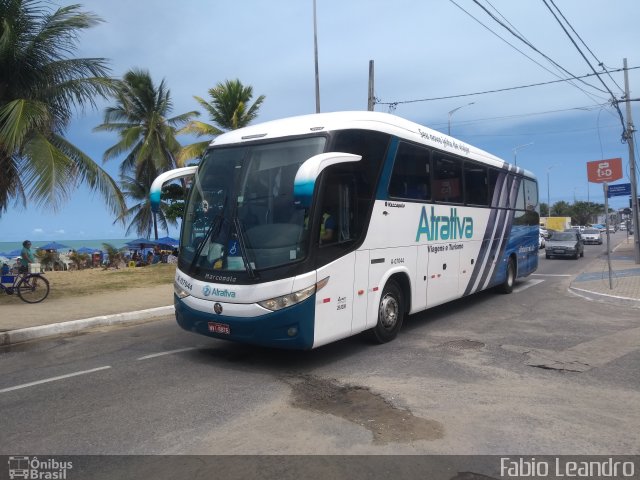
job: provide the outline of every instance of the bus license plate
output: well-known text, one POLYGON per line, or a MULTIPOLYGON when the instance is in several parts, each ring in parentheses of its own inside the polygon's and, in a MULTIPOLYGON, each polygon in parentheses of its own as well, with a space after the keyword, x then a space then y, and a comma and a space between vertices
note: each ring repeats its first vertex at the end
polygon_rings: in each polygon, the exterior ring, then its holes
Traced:
POLYGON ((213 333, 224 334, 229 335, 230 333, 230 326, 227 324, 220 323, 216 322, 208 322, 208 327, 209 331, 213 333))

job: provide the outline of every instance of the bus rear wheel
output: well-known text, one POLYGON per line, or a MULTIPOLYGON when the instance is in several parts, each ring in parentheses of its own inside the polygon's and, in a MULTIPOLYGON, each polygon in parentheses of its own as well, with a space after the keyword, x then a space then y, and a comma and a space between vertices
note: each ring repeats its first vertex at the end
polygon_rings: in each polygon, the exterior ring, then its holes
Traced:
POLYGON ((384 287, 379 303, 377 324, 371 331, 371 338, 377 343, 385 343, 391 341, 396 337, 402 325, 404 316, 404 308, 402 291, 395 281, 391 280, 384 287))
POLYGON ((507 268, 506 277, 504 281, 499 288, 501 292, 507 294, 512 293, 514 287, 516 275, 516 269, 514 259, 510 258, 508 262, 507 268))

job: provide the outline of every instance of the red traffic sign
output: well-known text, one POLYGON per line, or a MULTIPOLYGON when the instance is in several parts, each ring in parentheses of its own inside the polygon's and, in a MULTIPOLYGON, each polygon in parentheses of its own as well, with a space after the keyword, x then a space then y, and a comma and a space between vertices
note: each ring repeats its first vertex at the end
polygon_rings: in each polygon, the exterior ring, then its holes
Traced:
POLYGON ((587 162, 588 181, 591 183, 602 183, 615 181, 623 177, 622 168, 622 162, 621 158, 614 158, 612 159, 600 160, 587 162))

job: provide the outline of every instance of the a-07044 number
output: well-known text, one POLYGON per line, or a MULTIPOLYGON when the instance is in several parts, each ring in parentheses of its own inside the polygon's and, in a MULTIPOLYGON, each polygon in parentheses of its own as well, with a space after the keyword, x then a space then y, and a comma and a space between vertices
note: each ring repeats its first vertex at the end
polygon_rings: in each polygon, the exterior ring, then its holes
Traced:
POLYGON ((400 264, 405 263, 405 260, 402 256, 401 258, 397 258, 391 259, 390 263, 393 264, 400 264))

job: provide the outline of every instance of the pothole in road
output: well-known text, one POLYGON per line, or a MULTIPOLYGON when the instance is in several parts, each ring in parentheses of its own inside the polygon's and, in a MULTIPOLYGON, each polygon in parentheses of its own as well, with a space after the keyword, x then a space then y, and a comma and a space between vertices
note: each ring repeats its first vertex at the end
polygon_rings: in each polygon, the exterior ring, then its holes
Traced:
POLYGON ((372 392, 366 387, 340 384, 333 380, 323 379, 310 376, 304 376, 298 381, 291 382, 292 390, 292 405, 297 408, 331 414, 349 421, 366 428, 373 433, 373 440, 374 444, 405 443, 421 440, 435 440, 444 437, 444 428, 439 422, 415 416, 408 410, 396 407, 379 394, 372 392))
POLYGON ((486 345, 482 342, 465 339, 460 339, 462 340, 457 340, 446 342, 440 345, 441 348, 456 350, 480 350, 486 345))

